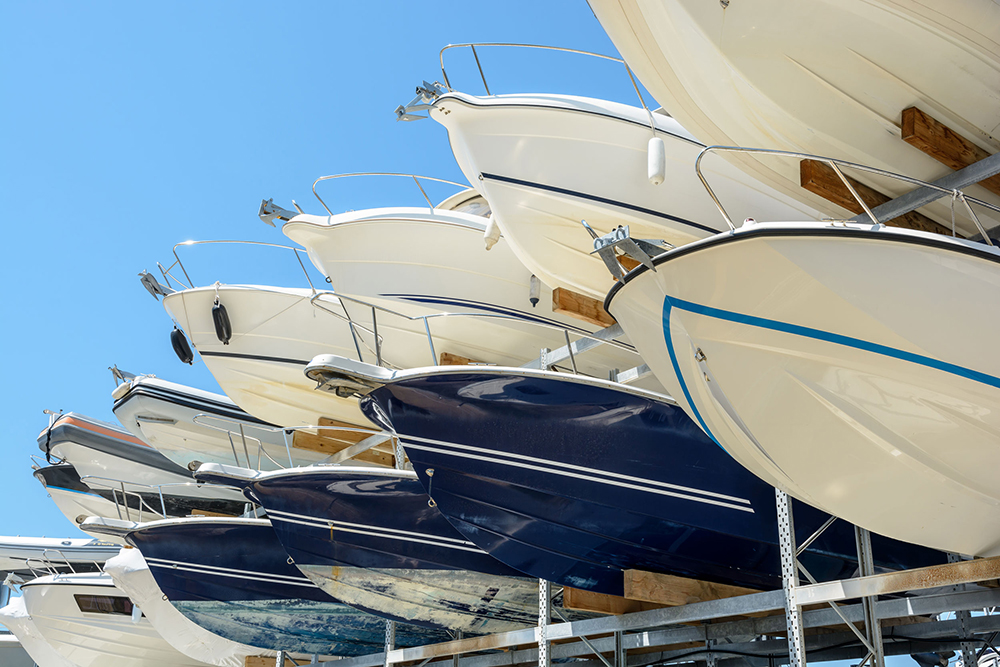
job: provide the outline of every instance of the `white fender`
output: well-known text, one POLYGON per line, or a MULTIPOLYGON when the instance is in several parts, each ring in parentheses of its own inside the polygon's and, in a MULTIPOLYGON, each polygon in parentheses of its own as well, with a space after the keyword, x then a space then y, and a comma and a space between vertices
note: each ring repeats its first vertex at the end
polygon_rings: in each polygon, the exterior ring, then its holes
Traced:
POLYGON ((663 140, 658 137, 652 137, 648 143, 648 176, 649 182, 653 185, 659 185, 665 180, 666 164, 665 146, 663 140))
POLYGON ((490 217, 484 233, 485 246, 487 251, 491 249, 499 240, 501 236, 501 232, 495 214, 490 217))

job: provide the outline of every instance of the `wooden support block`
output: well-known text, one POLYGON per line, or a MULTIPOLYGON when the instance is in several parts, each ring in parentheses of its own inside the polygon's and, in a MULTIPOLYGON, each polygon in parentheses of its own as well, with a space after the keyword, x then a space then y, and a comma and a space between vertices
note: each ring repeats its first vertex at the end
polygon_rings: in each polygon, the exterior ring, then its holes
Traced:
POLYGON ((613 326, 616 322, 612 316, 604 310, 603 303, 600 301, 564 288, 555 288, 552 293, 552 311, 558 313, 562 313, 601 327, 613 326))
POLYGON ((620 596, 610 595, 568 587, 563 587, 563 608, 581 611, 589 611, 617 615, 665 607, 665 605, 638 600, 631 600, 620 596))
MULTIPOLYGON (((961 169, 992 155, 945 125, 915 107, 904 109, 901 115, 901 136, 905 142, 919 149, 953 170, 961 169)), ((982 180, 979 185, 1000 196, 1000 174, 982 180)))
MULTIPOLYGON (((812 160, 801 160, 800 165, 800 183, 803 188, 828 200, 854 214, 864 213, 864 209, 853 196, 833 169, 827 164, 812 160)), ((951 235, 951 230, 918 212, 913 211, 888 221, 880 221, 885 224, 947 235, 951 235)), ((891 200, 892 198, 847 176, 848 180, 869 207, 873 208, 891 200)))
POLYGON ((274 667, 276 660, 274 657, 262 656, 246 656, 244 660, 244 667, 274 667))
MULTIPOLYGON (((295 431, 292 438, 292 447, 332 455, 377 433, 378 431, 337 420, 320 417, 319 426, 329 426, 358 429, 349 431, 329 430, 323 430, 316 434, 305 431, 295 431)), ((371 449, 356 455, 355 459, 387 466, 393 466, 393 454, 376 449, 371 449)))
POLYGON ((440 353, 439 365, 443 366, 452 365, 485 365, 485 362, 476 361, 469 358, 445 352, 440 353))
POLYGON ((200 509, 193 509, 189 515, 189 516, 194 517, 198 516, 209 517, 216 517, 229 518, 238 516, 233 514, 216 512, 200 509))
POLYGON ((625 598, 650 602, 666 606, 677 606, 693 603, 745 595, 759 592, 758 590, 747 588, 637 570, 625 570, 624 575, 624 588, 625 598))

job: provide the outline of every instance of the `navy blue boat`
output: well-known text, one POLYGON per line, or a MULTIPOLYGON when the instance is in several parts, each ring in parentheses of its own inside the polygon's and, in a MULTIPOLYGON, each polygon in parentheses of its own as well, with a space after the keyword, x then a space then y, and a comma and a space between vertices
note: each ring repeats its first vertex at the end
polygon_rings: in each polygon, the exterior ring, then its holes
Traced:
MULTIPOLYGON (((339 656, 355 656, 380 652, 384 649, 385 621, 333 599, 300 573, 289 560, 268 521, 259 519, 202 518, 152 521, 127 534, 126 540, 141 551, 158 585, 170 602, 189 619, 209 631, 232 641, 265 649, 339 656)), ((448 634, 409 625, 397 625, 396 646, 412 646, 449 640, 448 634)))
MULTIPOLYGON (((537 624, 538 582, 496 560, 458 533, 429 500, 414 472, 386 469, 319 466, 263 473, 246 487, 245 495, 264 506, 281 543, 300 570, 332 596, 351 605, 394 620, 472 633, 491 633, 517 629, 537 624)), ((581 618, 579 613, 566 611, 567 618, 581 618)), ((199 479, 211 465, 198 470, 199 479)))
MULTIPOLYGON (((495 367, 441 367, 393 372, 326 355, 313 360, 306 373, 330 387, 363 387, 362 408, 370 419, 397 433, 426 490, 460 533, 501 561, 530 575, 569 586, 622 596, 624 569, 637 569, 762 589, 781 588, 780 566, 774 489, 752 475, 715 444, 670 399, 615 383, 559 373, 495 367)), ((853 527, 838 520, 800 556, 802 563, 819 580, 848 577, 857 570, 853 527)), ((894 569, 945 563, 942 553, 873 535, 873 547, 877 565, 894 569)), ((793 503, 798 540, 806 539, 829 517, 804 503, 793 503)))

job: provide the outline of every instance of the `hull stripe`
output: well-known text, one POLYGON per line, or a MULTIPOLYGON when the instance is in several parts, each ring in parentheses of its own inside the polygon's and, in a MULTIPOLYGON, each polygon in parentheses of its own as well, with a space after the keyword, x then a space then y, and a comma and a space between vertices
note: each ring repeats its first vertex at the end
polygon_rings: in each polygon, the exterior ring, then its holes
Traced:
POLYGON ((146 558, 146 562, 152 567, 158 567, 173 570, 179 570, 201 574, 243 579, 262 582, 301 586, 313 588, 318 587, 305 577, 297 577, 210 566, 171 560, 154 558, 146 558))
POLYGON ((518 458, 539 462, 543 465, 538 465, 483 455, 494 453, 485 449, 399 434, 404 441, 405 447, 457 457, 489 462, 594 482, 723 507, 750 513, 755 513, 748 500, 704 491, 621 475, 616 479, 595 476, 608 473, 578 466, 562 465, 576 470, 561 470, 554 467, 551 461, 518 455, 518 458), (458 449, 470 450, 469 452, 455 451, 458 449), (437 446, 416 443, 430 443, 437 446), (666 488, 656 488, 653 484, 666 488), (704 494, 700 496, 692 494, 704 494))

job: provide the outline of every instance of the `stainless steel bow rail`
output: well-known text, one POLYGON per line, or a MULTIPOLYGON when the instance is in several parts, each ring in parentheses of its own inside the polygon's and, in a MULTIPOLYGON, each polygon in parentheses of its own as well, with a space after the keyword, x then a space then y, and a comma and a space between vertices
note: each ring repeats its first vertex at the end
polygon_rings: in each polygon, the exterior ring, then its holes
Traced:
POLYGON ((316 191, 317 183, 338 179, 356 177, 399 177, 412 179, 433 214, 435 207, 420 181, 428 181, 446 184, 469 190, 469 185, 444 179, 407 173, 385 172, 356 172, 324 176, 317 178, 312 185, 312 192, 329 215, 335 215, 316 191))
MULTIPOLYGON (((160 518, 170 518, 165 506, 164 489, 177 488, 198 488, 227 489, 235 491, 242 496, 242 489, 238 487, 215 483, 197 482, 178 482, 155 485, 146 484, 114 478, 91 475, 85 475, 80 478, 88 487, 103 487, 112 491, 119 519, 127 521, 143 522, 143 507, 149 515, 146 520, 154 520, 160 518), (145 489, 159 497, 160 509, 159 513, 149 504, 139 491, 133 489, 145 489), (129 497, 137 498, 137 506, 135 510, 138 514, 137 518, 132 517, 132 509, 127 502, 129 497), (121 492, 121 500, 118 499, 121 492)), ((248 513, 253 504, 247 501, 246 504, 248 513)), ((197 500, 197 496, 191 499, 197 500)))
MULTIPOLYGON (((908 183, 926 191, 938 193, 936 197, 920 201, 925 204, 935 199, 947 196, 952 198, 952 214, 954 218, 954 207, 957 201, 961 201, 969 216, 987 244, 994 245, 971 205, 975 204, 989 210, 1000 212, 1000 207, 966 195, 960 189, 945 187, 939 184, 922 181, 908 176, 861 164, 833 158, 797 152, 770 149, 715 145, 704 148, 698 156, 695 163, 696 174, 732 231, 738 229, 701 171, 701 162, 707 154, 724 152, 782 157, 813 160, 830 166, 865 212, 868 221, 874 224, 882 224, 879 218, 858 193, 843 172, 842 168, 852 169, 908 183)), ((893 217, 900 215, 905 211, 896 211, 893 217)), ((855 222, 866 222, 862 219, 853 218, 855 222)))
POLYGON ((564 47, 524 43, 479 42, 475 43, 448 44, 439 51, 439 61, 444 84, 426 82, 416 88, 416 95, 410 103, 398 107, 395 112, 398 120, 408 121, 421 119, 426 117, 411 114, 415 111, 428 110, 435 98, 444 93, 454 91, 445 67, 445 52, 452 49, 469 48, 475 60, 486 94, 492 96, 477 49, 487 47, 516 48, 531 49, 560 52, 581 55, 618 63, 624 67, 641 106, 647 114, 651 130, 655 133, 656 127, 654 119, 643 97, 633 72, 623 59, 599 53, 564 47))
POLYGON ((193 420, 196 424, 227 433, 230 443, 236 466, 261 471, 262 454, 279 469, 294 468, 292 435, 296 432, 328 431, 367 434, 365 439, 310 465, 320 466, 329 465, 338 465, 395 438, 392 434, 370 428, 347 426, 312 425, 289 427, 268 427, 254 426, 257 430, 282 434, 288 459, 288 466, 280 463, 267 453, 261 440, 252 436, 246 435, 243 423, 235 419, 202 413, 194 416, 193 420), (256 469, 251 461, 250 449, 247 444, 248 440, 258 442, 257 463, 256 469), (235 437, 241 443, 245 458, 245 465, 240 462, 235 437), (209 423, 210 420, 237 425, 237 430, 209 423))

